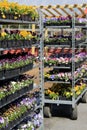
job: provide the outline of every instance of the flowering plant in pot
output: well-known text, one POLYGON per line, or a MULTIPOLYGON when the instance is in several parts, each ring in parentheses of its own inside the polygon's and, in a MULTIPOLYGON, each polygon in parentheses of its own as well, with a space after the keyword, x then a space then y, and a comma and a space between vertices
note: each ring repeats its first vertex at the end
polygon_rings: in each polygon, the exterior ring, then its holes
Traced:
MULTIPOLYGON (((10 95, 12 96, 11 97, 10 100, 14 98, 13 95, 12 95, 10 94, 15 94, 15 93, 19 91, 23 88, 25 88, 29 87, 29 85, 33 83, 32 79, 31 79, 26 75, 22 76, 20 76, 19 79, 16 80, 12 79, 14 80, 7 83, 4 83, 2 87, 1 85, 0 92, 0 101, 4 99, 5 97, 8 101, 8 98, 10 95)), ((4 102, 3 103, 7 103, 5 102, 4 102)), ((2 103, 0 104, 2 105, 2 103)), ((24 93, 24 92, 23 91, 23 93, 24 93)), ((20 96, 20 95, 19 94, 19 96, 20 96)), ((15 96, 15 98, 16 98, 16 97, 15 96)))
POLYGON ((66 17, 61 16, 57 18, 55 17, 49 18, 45 18, 44 21, 44 25, 49 25, 47 26, 54 25, 54 26, 61 25, 66 25, 71 23, 71 16, 68 16, 66 17))
POLYGON ((29 40, 36 39, 37 41, 38 37, 37 39, 37 34, 33 32, 31 32, 24 30, 9 30, 11 31, 4 29, 6 30, 2 29, 1 31, 1 35, 0 40, 29 40))
MULTIPOLYGON (((4 70, 3 69, 5 70, 17 68, 27 65, 34 62, 32 61, 34 60, 32 60, 30 55, 25 55, 27 56, 20 56, 16 58, 8 59, 1 60, 1 63, 0 70, 4 70)), ((32 56, 32 58, 33 58, 33 57, 32 56)))
POLYGON ((9 19, 16 19, 14 20, 18 19, 22 20, 26 20, 27 19, 23 19, 25 18, 21 16, 24 15, 28 15, 28 18, 31 18, 28 20, 35 20, 35 18, 38 18, 38 14, 35 7, 33 6, 21 5, 16 2, 8 2, 8 0, 2 0, 4 1, 0 1, 0 8, 1 12, 0 10, 1 16, 1 18, 6 19, 6 18, 9 19))
MULTIPOLYGON (((45 96, 47 96, 51 98, 53 97, 48 96, 52 93, 58 94, 57 100, 59 98, 61 100, 68 100, 66 99, 71 100, 72 100, 72 96, 74 96, 73 91, 75 92, 75 98, 77 98, 83 91, 86 87, 86 83, 82 82, 78 83, 80 84, 76 84, 74 88, 72 90, 72 85, 68 85, 68 86, 65 84, 60 84, 60 85, 55 83, 55 84, 52 85, 52 87, 46 90, 45 91, 45 96)), ((56 100, 55 97, 54 99, 56 100)))
POLYGON ((42 117, 40 113, 35 113, 35 114, 31 116, 33 117, 28 117, 22 122, 20 122, 22 123, 15 128, 17 130, 25 129, 30 130, 36 130, 34 129, 39 128, 42 122, 42 117))
POLYGON ((33 99, 32 97, 32 99, 28 97, 26 97, 22 99, 17 102, 15 102, 7 107, 6 109, 2 110, 2 113, 0 117, 1 121, 0 119, 0 128, 5 127, 9 128, 8 127, 8 126, 12 127, 12 125, 14 122, 14 120, 17 124, 18 120, 18 119, 21 120, 18 118, 22 118, 20 117, 29 110, 31 110, 34 106, 36 99, 33 99))
MULTIPOLYGON (((67 55, 63 57, 62 55, 62 57, 57 55, 57 53, 55 54, 45 58, 44 64, 45 63, 47 65, 66 65, 64 66, 71 64, 72 63, 72 59, 71 55, 69 55, 71 56, 67 55)), ((81 52, 81 53, 76 54, 74 59, 75 63, 78 63, 84 60, 87 56, 87 54, 85 52, 81 52)))
POLYGON ((54 100, 58 99, 59 93, 57 92, 51 91, 50 89, 46 89, 48 90, 45 90, 45 96, 49 96, 46 98, 50 98, 54 100))
MULTIPOLYGON (((44 74, 45 79, 47 80, 51 80, 54 81, 52 80, 61 81, 59 80, 63 81, 67 81, 65 82, 73 80, 72 79, 72 73, 70 72, 59 72, 52 70, 47 72, 44 74)), ((74 77, 76 81, 77 78, 82 78, 84 75, 86 71, 87 65, 83 65, 82 67, 77 69, 74 73, 74 77), (85 67, 86 67, 86 68, 85 69, 85 67)))
POLYGON ((59 37, 55 36, 57 37, 47 37, 45 40, 45 44, 50 44, 48 45, 53 44, 60 44, 61 45, 63 43, 67 44, 65 43, 69 41, 68 38, 63 38, 59 37))

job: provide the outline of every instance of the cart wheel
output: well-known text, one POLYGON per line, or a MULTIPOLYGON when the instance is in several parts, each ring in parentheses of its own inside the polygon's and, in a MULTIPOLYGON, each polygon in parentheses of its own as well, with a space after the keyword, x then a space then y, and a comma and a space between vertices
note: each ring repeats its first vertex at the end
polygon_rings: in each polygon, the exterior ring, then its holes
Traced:
POLYGON ((52 115, 51 114, 51 110, 50 106, 45 106, 44 109, 44 116, 49 117, 49 119, 52 115))
POLYGON ((77 109, 77 105, 76 103, 75 108, 70 107, 70 118, 73 120, 77 120, 78 116, 77 109))
POLYGON ((81 99, 82 104, 83 103, 87 103, 87 92, 85 92, 81 99))

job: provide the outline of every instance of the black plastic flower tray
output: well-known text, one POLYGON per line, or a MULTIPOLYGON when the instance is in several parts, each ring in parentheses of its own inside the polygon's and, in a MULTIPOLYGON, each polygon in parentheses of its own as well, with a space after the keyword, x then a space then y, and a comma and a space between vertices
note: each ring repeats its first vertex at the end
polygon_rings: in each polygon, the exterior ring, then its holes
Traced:
POLYGON ((68 23, 64 22, 66 23, 62 22, 54 22, 56 23, 52 22, 54 23, 50 22, 48 23, 44 23, 44 26, 71 26, 72 24, 72 22, 66 22, 68 23))
POLYGON ((5 70, 4 76, 6 77, 4 78, 10 78, 16 76, 20 74, 20 69, 18 68, 15 69, 5 70))
POLYGON ((0 79, 2 79, 4 75, 4 70, 0 70, 0 79))
POLYGON ((49 96, 45 95, 45 99, 51 99, 49 96))
POLYGON ((17 47, 23 47, 24 45, 24 40, 16 40, 16 43, 17 47))
POLYGON ((31 85, 25 87, 20 90, 17 91, 19 92, 17 92, 19 97, 20 96, 21 96, 25 94, 33 89, 33 83, 29 84, 31 85))
POLYGON ((8 44, 7 40, 1 40, 0 43, 0 48, 8 48, 8 44))
POLYGON ((16 43, 15 40, 7 40, 8 46, 8 48, 16 47, 15 46, 16 43))
POLYGON ((23 45, 23 41, 21 40, 7 40, 8 45, 8 49, 9 48, 22 47, 23 45))
POLYGON ((72 42, 69 41, 65 42, 67 41, 63 42, 58 42, 52 41, 50 42, 51 41, 43 43, 46 45, 61 45, 59 46, 63 45, 61 46, 65 45, 63 46, 70 45, 71 47, 72 42))
POLYGON ((19 117, 16 119, 10 122, 8 122, 10 123, 6 125, 6 127, 0 129, 1 130, 11 130, 16 126, 21 123, 24 119, 28 117, 30 113, 31 114, 32 113, 33 115, 32 111, 33 113, 33 110, 29 110, 27 111, 20 116, 22 117, 19 117))
POLYGON ((87 24, 83 23, 75 23, 75 26, 85 26, 87 24))
POLYGON ((59 96, 59 100, 66 100, 71 101, 72 99, 72 97, 68 98, 67 98, 63 96, 59 96))
POLYGON ((32 21, 32 18, 30 16, 26 14, 27 15, 22 15, 21 18, 23 21, 32 21))
POLYGON ((27 65, 20 68, 20 73, 23 73, 27 71, 32 69, 33 67, 33 63, 31 63, 27 65))
POLYGON ((2 105, 6 103, 6 97, 4 97, 4 98, 0 100, 0 109, 2 105))
POLYGON ((28 47, 31 46, 31 41, 29 40, 24 40, 23 45, 24 47, 28 47))
POLYGON ((33 88, 33 83, 29 84, 31 85, 25 87, 21 89, 16 91, 16 92, 5 97, 1 100, 0 101, 0 108, 8 104, 21 97, 27 93, 28 92, 32 90, 33 88))
POLYGON ((9 15, 9 19, 12 20, 19 20, 20 19, 18 15, 19 14, 7 14, 9 15))

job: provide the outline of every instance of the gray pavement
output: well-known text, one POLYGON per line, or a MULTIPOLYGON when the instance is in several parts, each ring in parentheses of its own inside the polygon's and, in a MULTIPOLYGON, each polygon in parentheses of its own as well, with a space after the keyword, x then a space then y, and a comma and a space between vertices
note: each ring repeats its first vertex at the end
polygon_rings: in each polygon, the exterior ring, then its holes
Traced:
POLYGON ((59 110, 55 110, 55 115, 53 117, 49 118, 45 118, 44 120, 45 126, 44 130, 87 130, 87 104, 83 104, 81 102, 78 106, 78 119, 77 120, 73 120, 69 119, 68 115, 67 117, 68 113, 66 113, 58 109, 59 110), (59 112, 60 111, 62 112, 59 112))

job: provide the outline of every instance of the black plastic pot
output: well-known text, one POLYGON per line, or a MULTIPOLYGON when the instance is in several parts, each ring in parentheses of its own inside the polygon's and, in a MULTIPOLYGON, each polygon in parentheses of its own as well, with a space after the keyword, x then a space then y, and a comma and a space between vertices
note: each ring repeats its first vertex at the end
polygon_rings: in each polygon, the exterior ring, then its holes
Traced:
POLYGON ((68 98, 67 98, 63 96, 59 96, 59 100, 66 100, 71 101, 72 99, 72 97, 68 98))
POLYGON ((2 79, 4 75, 4 71, 2 70, 0 70, 0 79, 2 79))
POLYGON ((20 74, 20 69, 18 68, 15 69, 5 70, 4 76, 7 78, 10 78, 16 76, 20 74))
POLYGON ((1 40, 0 43, 1 48, 8 48, 8 44, 7 40, 1 40))
POLYGON ((25 14, 27 15, 22 15, 21 17, 23 21, 32 21, 32 19, 29 15, 25 14))
POLYGON ((24 45, 23 43, 24 47, 28 47, 31 46, 31 41, 29 40, 25 40, 24 45))
POLYGON ((32 69, 33 67, 33 63, 31 63, 29 64, 24 66, 20 68, 20 73, 23 73, 27 71, 32 69))

